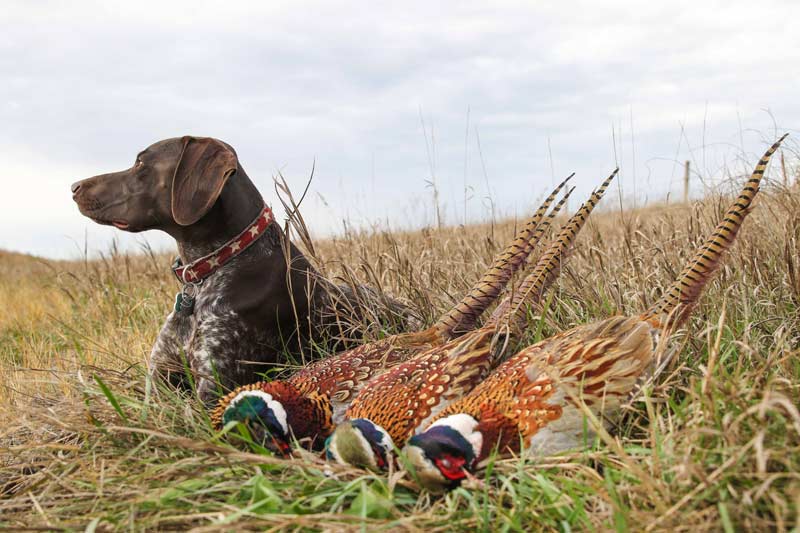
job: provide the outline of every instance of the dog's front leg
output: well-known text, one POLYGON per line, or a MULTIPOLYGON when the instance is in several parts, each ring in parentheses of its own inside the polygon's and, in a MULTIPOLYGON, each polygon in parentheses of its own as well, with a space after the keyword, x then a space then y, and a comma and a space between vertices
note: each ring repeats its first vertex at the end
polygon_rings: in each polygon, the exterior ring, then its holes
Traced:
POLYGON ((186 377, 186 366, 184 362, 188 341, 191 335, 192 324, 190 319, 172 311, 167 318, 159 333, 151 352, 148 364, 148 370, 151 376, 160 378, 178 388, 189 389, 186 377))
POLYGON ((188 350, 188 359, 195 382, 198 397, 204 404, 211 404, 216 401, 222 391, 222 387, 230 387, 236 384, 231 373, 235 368, 235 352, 231 350, 238 344, 236 326, 222 316, 216 315, 207 315, 198 324, 193 333, 188 350))

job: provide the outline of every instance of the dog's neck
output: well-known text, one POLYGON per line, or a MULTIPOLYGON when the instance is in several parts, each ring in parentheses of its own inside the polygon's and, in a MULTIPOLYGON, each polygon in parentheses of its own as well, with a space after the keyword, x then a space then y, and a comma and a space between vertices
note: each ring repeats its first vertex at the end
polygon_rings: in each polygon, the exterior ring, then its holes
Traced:
POLYGON ((174 236, 178 245, 178 250, 182 261, 186 264, 215 251, 250 225, 260 213, 265 203, 259 192, 240 166, 235 174, 229 178, 214 206, 201 220, 191 226, 178 228, 174 236))

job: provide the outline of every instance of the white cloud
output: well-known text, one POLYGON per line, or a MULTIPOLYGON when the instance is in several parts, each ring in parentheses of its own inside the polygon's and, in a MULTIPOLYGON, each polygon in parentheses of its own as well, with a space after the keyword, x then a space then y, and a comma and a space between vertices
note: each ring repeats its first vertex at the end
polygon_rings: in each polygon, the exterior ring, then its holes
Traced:
POLYGON ((276 204, 269 176, 283 168, 293 186, 300 189, 314 160, 318 169, 305 216, 318 235, 338 230, 344 217, 362 225, 385 219, 397 227, 431 222, 428 156, 420 122, 420 110, 435 141, 436 175, 451 223, 463 220, 463 182, 474 190, 467 211, 475 220, 486 216, 481 197, 487 194, 476 130, 495 201, 505 214, 522 213, 552 181, 550 153, 556 178, 576 170, 582 196, 620 162, 623 191, 632 194, 635 176, 640 200, 663 196, 674 177, 674 159, 696 159, 698 170, 708 175, 720 172, 723 160, 759 152, 774 133, 769 107, 782 130, 795 128, 800 117, 795 95, 800 48, 792 23, 800 14, 797 2, 582 2, 534 5, 528 2, 442 4, 429 2, 351 4, 279 2, 140 2, 51 3, 6 2, 0 28, 0 181, 6 192, 0 198, 0 246, 57 256, 69 255, 88 230, 93 248, 101 250, 116 231, 95 226, 76 213, 67 188, 75 179, 128 166, 138 150, 158 139, 188 133, 217 136, 231 143, 268 200, 276 204), (470 118, 465 170, 465 132, 468 106, 470 118), (631 145, 631 121, 636 159, 634 169, 631 145))

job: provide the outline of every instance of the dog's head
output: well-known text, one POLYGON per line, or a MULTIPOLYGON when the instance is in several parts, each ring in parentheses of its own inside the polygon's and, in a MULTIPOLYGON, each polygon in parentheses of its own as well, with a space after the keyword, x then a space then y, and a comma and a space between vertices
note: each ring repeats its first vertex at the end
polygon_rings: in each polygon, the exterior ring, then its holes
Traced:
POLYGON ((238 158, 230 146, 214 138, 185 136, 160 141, 146 148, 137 155, 132 167, 122 171, 95 176, 75 183, 71 186, 73 198, 82 214, 101 224, 112 225, 125 231, 136 232, 152 229, 170 230, 194 224, 210 211, 219 197, 227 180, 238 170, 238 158))

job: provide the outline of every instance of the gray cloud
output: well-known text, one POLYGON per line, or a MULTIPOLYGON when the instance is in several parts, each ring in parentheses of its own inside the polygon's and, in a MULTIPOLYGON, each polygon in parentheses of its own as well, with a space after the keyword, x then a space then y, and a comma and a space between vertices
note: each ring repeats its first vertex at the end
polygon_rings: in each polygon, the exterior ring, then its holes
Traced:
MULTIPOLYGON (((468 219, 487 220, 484 196, 490 193, 503 215, 522 214, 554 180, 574 170, 583 196, 619 162, 623 192, 642 201, 660 198, 678 185, 674 159, 692 159, 703 178, 719 178, 725 166, 759 152, 775 132, 769 108, 782 130, 793 129, 800 118, 796 97, 800 47, 790 22, 800 15, 796 2, 734 2, 567 3, 532 7, 525 3, 461 3, 459 7, 422 2, 335 6, 330 3, 218 3, 210 2, 76 3, 17 2, 6 6, 0 26, 0 181, 6 189, 0 200, 0 247, 68 257, 87 232, 91 250, 103 250, 115 234, 129 247, 137 241, 83 219, 71 203, 67 186, 75 179, 128 166, 139 149, 161 138, 191 133, 221 137, 235 146, 245 167, 271 203, 276 203, 269 178, 280 168, 299 190, 315 161, 316 175, 305 216, 318 236, 338 231, 344 217, 359 225, 386 222, 397 228, 433 222, 429 188, 431 169, 420 114, 435 151, 434 169, 449 223, 464 221, 464 185, 469 186, 468 219)), ((147 239, 165 247, 169 240, 146 234, 147 239)))

